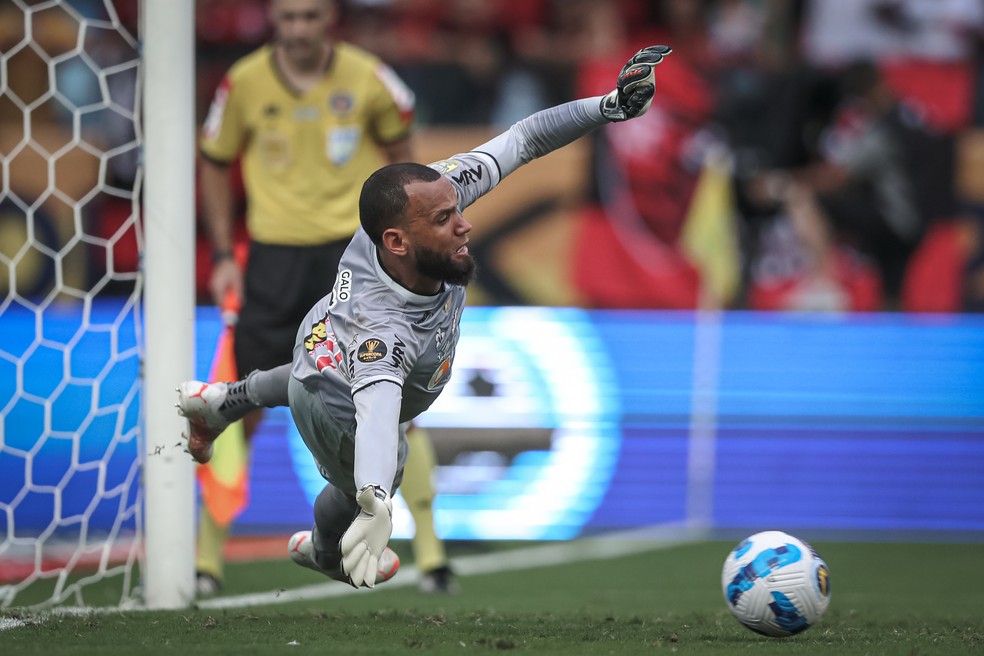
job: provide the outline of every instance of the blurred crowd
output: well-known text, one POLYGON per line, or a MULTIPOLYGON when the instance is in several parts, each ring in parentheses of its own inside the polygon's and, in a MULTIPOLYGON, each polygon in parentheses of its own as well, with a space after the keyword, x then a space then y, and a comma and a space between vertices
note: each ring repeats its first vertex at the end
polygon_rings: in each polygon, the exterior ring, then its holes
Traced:
MULTIPOLYGON (((666 42, 676 50, 659 71, 657 100, 647 118, 604 131, 594 143, 594 183, 575 243, 573 279, 584 302, 590 306, 686 308, 705 306, 816 310, 984 310, 984 245, 980 187, 958 188, 960 144, 984 124, 982 49, 984 42, 984 1, 964 0, 346 0, 337 35, 376 53, 393 66, 416 93, 421 125, 489 125, 502 128, 540 108, 609 89, 613 73, 638 46, 666 42), (731 217, 701 217, 708 212, 731 212, 731 217)), ((205 99, 232 61, 268 38, 263 0, 199 0, 200 92, 205 99)))
MULTIPOLYGON (((591 307, 726 308, 825 310, 982 311, 984 302, 984 0, 340 0, 341 14, 336 36, 375 52, 393 67, 416 93, 419 126, 486 125, 501 129, 539 109, 581 96, 606 93, 624 60, 642 45, 665 43, 675 50, 657 72, 658 90, 651 110, 643 119, 601 129, 592 143, 592 181, 573 242, 571 280, 584 304, 591 307)), ((203 121, 212 93, 232 63, 270 38, 266 0, 197 0, 198 118, 203 121)), ((72 86, 71 68, 62 68, 60 85, 72 86)), ((132 9, 119 11, 124 20, 136 20, 132 9)))

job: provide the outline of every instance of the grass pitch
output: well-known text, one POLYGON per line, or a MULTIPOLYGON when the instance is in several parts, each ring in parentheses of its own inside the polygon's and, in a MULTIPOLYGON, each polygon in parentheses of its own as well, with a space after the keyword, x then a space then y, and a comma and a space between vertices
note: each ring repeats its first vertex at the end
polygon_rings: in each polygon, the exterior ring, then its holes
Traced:
MULTIPOLYGON (((822 622, 796 637, 777 639, 759 636, 738 625, 725 606, 720 587, 721 566, 733 542, 699 542, 621 556, 460 577, 461 593, 454 597, 425 596, 409 585, 285 603, 298 587, 324 583, 326 579, 283 560, 229 566, 226 596, 219 601, 232 605, 175 612, 118 612, 71 615, 0 611, 0 622, 14 620, 20 626, 0 631, 0 654, 194 654, 290 654, 292 650, 336 654, 456 654, 512 652, 546 654, 836 654, 963 655, 984 653, 984 544, 814 543, 831 569, 832 602, 822 622), (270 591, 266 605, 236 607, 244 594, 270 591)), ((502 550, 493 553, 508 568, 524 551, 502 550)), ((458 554, 464 571, 471 557, 458 554)), ((405 545, 397 544, 402 557, 409 555, 405 545)))

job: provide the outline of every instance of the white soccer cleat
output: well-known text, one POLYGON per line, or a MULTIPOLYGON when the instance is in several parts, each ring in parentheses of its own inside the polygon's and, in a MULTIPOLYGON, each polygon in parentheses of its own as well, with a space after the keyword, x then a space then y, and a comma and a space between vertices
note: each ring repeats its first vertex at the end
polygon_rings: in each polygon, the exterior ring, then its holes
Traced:
POLYGON ((189 420, 188 448, 195 461, 203 464, 208 462, 212 456, 214 440, 231 424, 220 412, 220 408, 226 398, 228 385, 222 382, 208 383, 197 381, 185 381, 178 386, 178 413, 189 420))
MULTIPOLYGON (((340 572, 332 573, 320 568, 315 561, 313 552, 314 548, 311 530, 295 532, 289 540, 288 545, 289 556, 294 563, 321 573, 334 579, 349 582, 346 576, 340 572)), ((399 569, 400 563, 398 555, 390 548, 386 547, 379 559, 376 574, 375 583, 379 584, 393 578, 399 569)))

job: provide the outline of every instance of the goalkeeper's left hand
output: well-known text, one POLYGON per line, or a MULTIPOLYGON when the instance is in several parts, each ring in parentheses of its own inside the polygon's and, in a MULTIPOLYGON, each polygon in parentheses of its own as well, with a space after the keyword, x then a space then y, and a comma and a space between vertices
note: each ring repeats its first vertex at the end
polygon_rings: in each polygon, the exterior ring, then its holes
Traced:
POLYGON ((348 576, 354 587, 374 587, 378 561, 384 550, 392 533, 392 502, 385 490, 378 486, 366 485, 359 492, 356 499, 362 510, 341 538, 342 568, 343 573, 348 576))
POLYGON ((640 49, 625 65, 618 76, 616 89, 602 98, 601 105, 601 112, 609 121, 618 122, 641 116, 648 110, 655 92, 655 82, 654 67, 667 55, 673 51, 669 46, 655 45, 640 49))

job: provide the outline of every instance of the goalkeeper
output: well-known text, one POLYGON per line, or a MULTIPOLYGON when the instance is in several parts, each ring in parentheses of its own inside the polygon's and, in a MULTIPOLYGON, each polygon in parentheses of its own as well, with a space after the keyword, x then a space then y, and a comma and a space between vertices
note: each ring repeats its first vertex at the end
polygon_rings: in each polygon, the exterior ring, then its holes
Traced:
POLYGON ((476 267, 468 248, 470 225, 461 212, 522 165, 574 141, 602 125, 634 118, 647 111, 655 91, 654 68, 671 49, 653 45, 637 52, 619 73, 615 90, 604 96, 579 100, 538 112, 473 150, 427 166, 412 163, 394 164, 379 169, 364 183, 359 202, 361 226, 342 256, 333 290, 312 308, 298 329, 292 364, 253 373, 238 383, 183 382, 179 389, 179 411, 190 419, 189 449, 198 462, 208 462, 214 440, 229 423, 260 406, 289 405, 298 429, 328 484, 314 503, 314 530, 297 532, 289 541, 289 554, 295 562, 357 587, 370 587, 395 575, 400 561, 387 546, 392 531, 391 498, 400 485, 407 456, 406 425, 431 405, 450 379, 467 285, 476 267))
MULTIPOLYGON (((205 223, 212 240, 214 263, 210 285, 218 305, 231 295, 243 301, 235 331, 235 362, 239 375, 275 366, 291 358, 297 326, 312 305, 332 288, 337 263, 358 226, 357 207, 360 184, 382 164, 412 160, 413 95, 390 68, 370 54, 330 35, 339 7, 336 0, 274 0, 269 4, 274 40, 235 63, 218 89, 202 133, 200 170, 205 223), (233 254, 233 199, 229 163, 240 158, 247 192, 249 247, 248 264, 244 273, 233 254)), ((430 592, 453 592, 454 581, 444 547, 434 531, 431 511, 433 452, 428 436, 419 428, 409 433, 414 455, 408 463, 404 495, 415 521, 413 549, 422 572, 421 589, 430 592)), ((214 504, 201 504, 196 565, 198 596, 214 595, 221 587, 224 567, 222 552, 230 528, 229 511, 217 513, 214 504)), ((260 411, 245 416, 240 429, 248 440, 262 417, 260 411)), ((223 445, 247 450, 249 445, 233 445, 231 435, 223 445)), ((245 471, 239 470, 241 484, 245 485, 245 471)))

